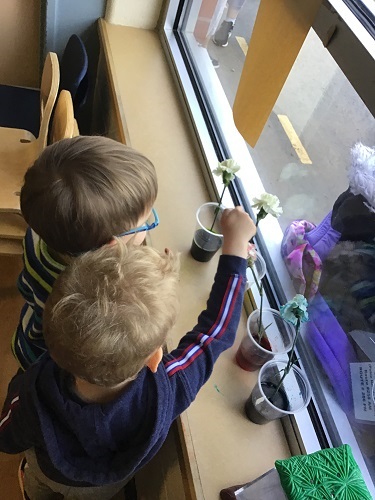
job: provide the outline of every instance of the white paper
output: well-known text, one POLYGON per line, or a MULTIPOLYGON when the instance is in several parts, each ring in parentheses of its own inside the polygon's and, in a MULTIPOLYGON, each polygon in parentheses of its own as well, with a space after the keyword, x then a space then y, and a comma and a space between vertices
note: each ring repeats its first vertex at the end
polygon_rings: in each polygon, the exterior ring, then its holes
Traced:
POLYGON ((364 420, 370 422, 375 422, 375 362, 364 362, 360 363, 351 363, 350 366, 353 398, 355 418, 359 420, 364 420))

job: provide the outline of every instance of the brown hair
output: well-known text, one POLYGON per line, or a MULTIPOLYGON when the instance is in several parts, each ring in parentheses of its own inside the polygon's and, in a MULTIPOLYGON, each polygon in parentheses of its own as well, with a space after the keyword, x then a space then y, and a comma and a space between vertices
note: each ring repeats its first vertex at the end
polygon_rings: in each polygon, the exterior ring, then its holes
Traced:
POLYGON ((125 245, 120 241, 116 244, 83 254, 75 259, 59 276, 46 303, 43 319, 44 337, 51 356, 59 366, 75 376, 101 386, 114 386, 126 380, 134 379, 152 353, 163 345, 167 335, 175 322, 179 305, 177 294, 179 259, 172 254, 160 253, 154 249, 146 246, 125 245))
POLYGON ((133 149, 109 138, 97 136, 82 136, 69 139, 65 139, 47 147, 26 173, 21 193, 21 209, 26 222, 46 243, 52 249, 63 254, 74 255, 97 248, 109 242, 114 236, 134 227, 142 216, 150 210, 157 196, 157 180, 154 166, 145 156, 133 149))

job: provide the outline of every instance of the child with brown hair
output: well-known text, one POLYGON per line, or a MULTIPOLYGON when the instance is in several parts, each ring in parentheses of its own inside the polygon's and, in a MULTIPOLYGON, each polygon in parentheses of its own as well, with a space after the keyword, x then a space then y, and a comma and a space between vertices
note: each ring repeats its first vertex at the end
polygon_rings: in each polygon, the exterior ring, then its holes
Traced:
POLYGON ((146 231, 158 225, 158 217, 153 207, 158 189, 155 169, 151 162, 139 152, 116 141, 100 136, 81 136, 75 138, 62 140, 46 148, 27 172, 21 192, 21 209, 24 217, 29 226, 24 241, 24 269, 18 279, 18 287, 26 302, 22 309, 20 321, 12 341, 12 351, 24 370, 34 362, 46 350, 42 332, 42 322, 44 305, 57 277, 73 257, 107 244, 117 235, 127 242, 130 238, 133 244, 142 244, 146 231))
POLYGON ((257 228, 241 207, 223 211, 221 222, 224 239, 217 271, 206 309, 199 316, 197 325, 181 339, 177 348, 163 357, 162 346, 176 319, 177 312, 178 260, 170 253, 160 253, 149 247, 118 244, 104 247, 77 257, 58 278, 46 305, 43 323, 48 352, 24 373, 20 371, 10 383, 0 426, 0 451, 11 453, 26 451, 25 490, 30 499, 63 497, 96 500, 109 500, 144 465, 154 456, 163 444, 173 420, 191 404, 203 384, 208 380, 218 356, 233 344, 241 312, 246 282, 247 252, 248 242, 255 234, 257 228))

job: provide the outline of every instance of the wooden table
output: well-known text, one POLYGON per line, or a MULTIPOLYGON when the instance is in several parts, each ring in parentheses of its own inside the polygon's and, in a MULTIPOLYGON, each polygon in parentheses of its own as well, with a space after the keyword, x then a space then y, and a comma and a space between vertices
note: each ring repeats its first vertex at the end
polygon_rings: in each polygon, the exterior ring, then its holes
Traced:
MULTIPOLYGON (((155 205, 160 217, 160 225, 149 234, 151 244, 160 249, 167 247, 181 252, 181 313, 171 336, 171 345, 176 345, 180 337, 196 323, 197 316, 205 306, 216 268, 218 256, 208 263, 198 263, 188 254, 195 226, 195 213, 198 206, 209 199, 200 166, 201 162, 168 64, 157 32, 108 24, 100 19, 101 54, 96 92, 96 105, 100 112, 96 117, 96 126, 101 116, 107 133, 139 150, 152 160, 156 168, 159 181, 159 194, 155 205)), ((183 480, 178 483, 174 468, 170 475, 166 467, 162 486, 151 498, 192 498, 216 500, 222 488, 251 481, 273 467, 275 459, 289 457, 290 453, 280 422, 276 421, 264 426, 257 426, 245 418, 243 409, 244 403, 256 381, 257 374, 243 371, 234 362, 235 351, 246 329, 244 312, 235 345, 221 356, 215 366, 213 374, 190 407, 179 419, 178 426, 182 457, 178 455, 183 480), (168 486, 168 475, 173 476, 177 483, 168 486)), ((174 454, 169 444, 167 454, 174 454)), ((159 467, 158 458, 153 462, 159 467)), ((154 474, 148 469, 149 478, 154 474)))

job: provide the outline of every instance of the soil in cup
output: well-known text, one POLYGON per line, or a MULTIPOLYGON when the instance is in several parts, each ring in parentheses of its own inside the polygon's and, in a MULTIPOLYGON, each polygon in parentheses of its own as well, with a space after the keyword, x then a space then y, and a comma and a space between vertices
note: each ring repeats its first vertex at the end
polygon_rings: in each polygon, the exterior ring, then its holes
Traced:
MULTIPOLYGON (((268 359, 264 353, 260 356, 255 353, 247 354, 247 357, 243 356, 242 349, 238 349, 236 355, 236 361, 239 366, 243 369, 250 372, 258 370, 264 363, 273 357, 272 355, 268 359)), ((272 353, 272 348, 270 343, 267 337, 263 336, 259 345, 272 353)), ((254 340, 258 343, 259 339, 258 335, 253 336, 254 340)))
POLYGON ((207 262, 212 259, 215 254, 222 244, 221 239, 217 238, 211 238, 202 228, 196 231, 192 244, 190 251, 191 254, 194 259, 201 262, 207 262))
MULTIPOLYGON (((285 392, 281 387, 275 396, 276 385, 270 382, 262 382, 261 386, 264 393, 267 398, 268 399, 272 398, 271 401, 273 405, 282 410, 287 411, 289 410, 289 404, 287 396, 285 392)), ((270 420, 265 417, 257 410, 252 401, 252 396, 250 395, 245 404, 245 411, 248 418, 254 423, 261 425, 267 424, 270 420)))

